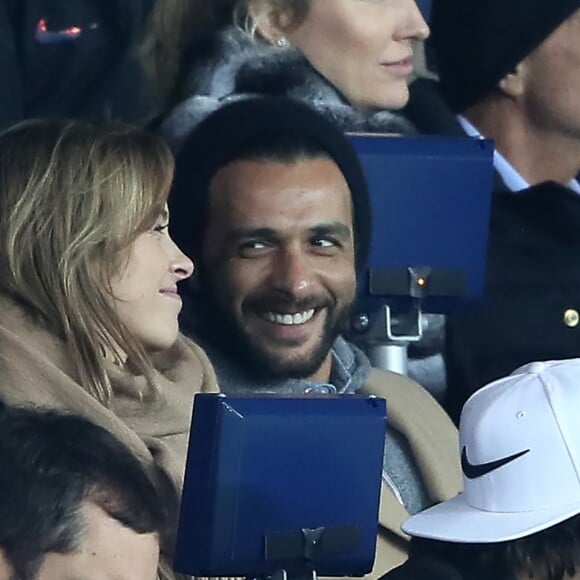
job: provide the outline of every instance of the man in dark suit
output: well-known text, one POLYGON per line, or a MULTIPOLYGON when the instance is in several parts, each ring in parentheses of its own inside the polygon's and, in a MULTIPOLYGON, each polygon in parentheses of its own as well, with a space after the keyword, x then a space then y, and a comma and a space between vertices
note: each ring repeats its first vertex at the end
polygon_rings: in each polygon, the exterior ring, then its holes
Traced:
POLYGON ((494 139, 496 179, 491 224, 486 288, 483 302, 448 319, 445 356, 448 386, 447 409, 457 421, 462 404, 474 390, 532 360, 580 356, 580 268, 578 259, 580 248, 580 185, 575 177, 580 170, 580 2, 576 0, 481 0, 434 0, 431 21, 433 51, 439 75, 439 84, 422 78, 413 85, 407 114, 421 132, 494 139))

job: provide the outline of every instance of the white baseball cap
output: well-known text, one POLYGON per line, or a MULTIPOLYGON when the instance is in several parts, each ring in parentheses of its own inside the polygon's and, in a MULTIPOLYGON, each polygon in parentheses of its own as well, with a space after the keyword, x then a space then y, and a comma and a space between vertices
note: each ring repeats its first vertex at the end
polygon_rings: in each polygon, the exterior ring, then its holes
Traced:
POLYGON ((472 395, 463 408, 460 423, 460 448, 464 485, 464 493, 413 516, 403 524, 402 529, 412 536, 462 543, 486 543, 513 540, 541 531, 580 513, 580 359, 531 363, 488 385, 472 395))

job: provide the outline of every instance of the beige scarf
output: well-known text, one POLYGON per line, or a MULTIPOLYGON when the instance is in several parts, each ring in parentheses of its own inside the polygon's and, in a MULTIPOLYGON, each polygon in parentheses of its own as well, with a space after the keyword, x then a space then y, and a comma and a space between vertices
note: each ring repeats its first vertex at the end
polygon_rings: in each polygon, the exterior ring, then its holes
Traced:
POLYGON ((7 296, 0 294, 0 400, 9 405, 44 407, 80 415, 106 428, 133 451, 147 467, 171 484, 166 486, 170 508, 176 509, 184 474, 187 445, 194 394, 201 392, 219 392, 214 372, 204 352, 196 344, 181 335, 172 348, 154 358, 154 365, 159 374, 159 385, 163 401, 153 404, 143 403, 140 395, 144 390, 146 378, 128 373, 125 369, 109 364, 108 371, 114 395, 110 408, 105 407, 86 391, 74 378, 74 372, 65 345, 61 339, 33 322, 24 310, 7 296))

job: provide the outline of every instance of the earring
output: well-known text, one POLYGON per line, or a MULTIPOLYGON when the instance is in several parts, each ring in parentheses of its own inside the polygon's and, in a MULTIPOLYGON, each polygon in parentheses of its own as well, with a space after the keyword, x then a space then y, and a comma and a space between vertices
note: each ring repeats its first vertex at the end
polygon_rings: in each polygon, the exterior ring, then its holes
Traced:
POLYGON ((277 38, 275 42, 276 46, 280 48, 286 48, 290 45, 288 41, 284 36, 277 38))

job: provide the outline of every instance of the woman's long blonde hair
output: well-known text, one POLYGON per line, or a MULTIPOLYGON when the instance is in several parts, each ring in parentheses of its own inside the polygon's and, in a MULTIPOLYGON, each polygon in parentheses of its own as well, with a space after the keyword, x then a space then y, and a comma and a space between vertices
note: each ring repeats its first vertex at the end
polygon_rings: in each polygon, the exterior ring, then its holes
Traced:
POLYGON ((266 15, 276 27, 283 31, 288 31, 299 25, 307 15, 311 0, 238 0, 235 4, 233 11, 233 20, 235 25, 241 30, 254 37, 257 31, 257 24, 252 17, 252 13, 266 15))
POLYGON ((256 26, 250 16, 250 3, 256 10, 268 12, 279 24, 283 22, 288 26, 298 25, 307 13, 311 0, 157 0, 150 18, 146 35, 139 52, 144 67, 151 79, 157 93, 160 109, 170 106, 180 97, 176 93, 179 82, 183 57, 189 47, 200 37, 207 36, 229 24, 234 24, 244 31, 254 36, 256 26))
POLYGON ((219 4, 223 8, 218 0, 156 0, 139 53, 143 67, 150 79, 158 101, 157 105, 160 111, 164 111, 174 100, 183 57, 188 48, 197 38, 216 25, 219 4))
POLYGON ((111 401, 112 389, 105 368, 104 354, 123 352, 135 372, 146 377, 149 390, 140 395, 154 400, 157 396, 156 373, 144 348, 120 321, 113 304, 110 280, 126 259, 129 246, 138 235, 154 225, 165 205, 173 173, 173 158, 167 146, 156 137, 137 129, 119 125, 98 126, 81 122, 58 120, 31 120, 19 124, 0 135, 0 288, 24 305, 30 314, 65 341, 78 381, 97 399, 106 405, 111 401))

